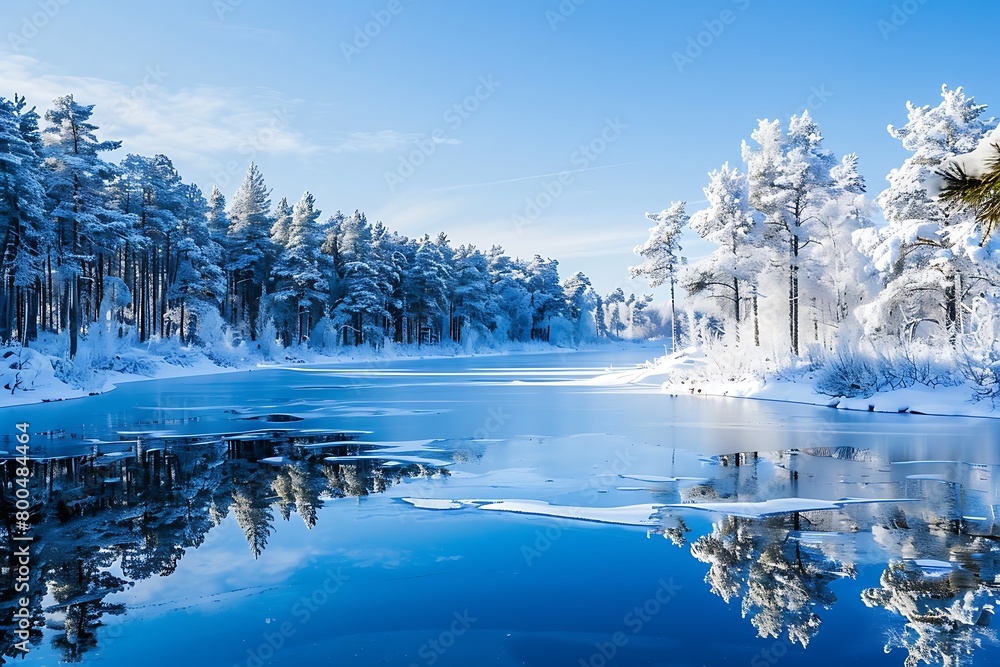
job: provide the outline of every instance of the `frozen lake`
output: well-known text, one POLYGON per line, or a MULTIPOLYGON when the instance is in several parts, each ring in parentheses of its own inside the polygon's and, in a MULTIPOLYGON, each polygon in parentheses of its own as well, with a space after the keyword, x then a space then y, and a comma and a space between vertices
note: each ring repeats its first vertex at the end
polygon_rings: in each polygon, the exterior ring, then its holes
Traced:
MULTIPOLYGON (((862 413, 762 401, 665 395, 654 386, 592 386, 586 379, 663 354, 662 347, 306 366, 130 384, 102 397, 0 410, 9 424, 1 449, 14 452, 14 422, 31 423, 35 501, 45 518, 33 527, 32 610, 41 627, 23 664, 166 665, 532 665, 557 666, 751 664, 904 664, 908 657, 934 664, 995 664, 1000 657, 992 614, 1000 584, 1000 424, 992 420, 862 413)), ((5 655, 14 655, 12 627, 0 629, 5 655)), ((13 584, 4 586, 4 607, 13 609, 13 584)))

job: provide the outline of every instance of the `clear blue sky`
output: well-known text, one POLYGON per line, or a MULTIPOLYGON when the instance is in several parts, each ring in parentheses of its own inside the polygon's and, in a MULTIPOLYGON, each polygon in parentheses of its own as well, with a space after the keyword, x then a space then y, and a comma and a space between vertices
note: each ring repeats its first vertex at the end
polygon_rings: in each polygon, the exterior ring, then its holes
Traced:
POLYGON ((230 197, 251 157, 258 162, 275 196, 296 199, 310 189, 326 213, 357 208, 410 236, 444 229, 455 242, 498 243, 522 257, 537 253, 558 258, 564 275, 582 269, 601 291, 643 289, 626 281, 632 247, 644 239, 648 225, 642 213, 664 208, 673 200, 701 201, 707 172, 738 157, 758 118, 786 117, 810 104, 832 151, 857 152, 872 195, 882 189, 885 175, 906 156, 884 128, 905 122, 905 103, 937 104, 941 84, 962 85, 981 102, 1000 105, 995 33, 1000 11, 995 1, 853 0, 813 3, 770 0, 713 0, 702 2, 575 0, 531 0, 488 3, 372 0, 330 3, 253 0, 5 0, 0 9, 0 95, 25 94, 43 110, 54 95, 74 93, 80 102, 97 104, 95 116, 106 138, 123 139, 127 151, 171 155, 184 177, 209 191, 214 181, 230 197), (422 164, 391 189, 385 175, 424 145, 422 164), (543 187, 561 171, 579 169, 550 203, 543 187), (355 32, 374 20, 372 11, 384 19, 367 44, 355 32), (703 43, 690 62, 675 58, 689 48, 692 40, 703 43), (604 151, 577 153, 605 133, 604 151), (453 108, 478 90, 480 97, 459 115, 453 108), (528 212, 531 224, 517 228, 512 216, 528 212), (538 211, 526 211, 526 198, 544 204, 538 211))

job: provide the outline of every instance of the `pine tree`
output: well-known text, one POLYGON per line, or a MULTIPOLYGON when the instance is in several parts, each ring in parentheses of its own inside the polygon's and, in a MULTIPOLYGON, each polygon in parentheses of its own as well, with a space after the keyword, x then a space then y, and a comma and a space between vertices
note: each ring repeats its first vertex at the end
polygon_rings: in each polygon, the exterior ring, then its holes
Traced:
POLYGON ((231 272, 235 303, 234 320, 252 340, 256 340, 258 315, 270 272, 270 262, 275 250, 269 236, 273 222, 270 217, 270 193, 256 164, 251 163, 243 182, 233 197, 229 213, 230 225, 228 232, 229 255, 226 269, 231 272))
POLYGON ((224 273, 221 267, 222 249, 212 238, 207 216, 208 206, 199 188, 193 184, 184 187, 186 205, 179 218, 177 230, 178 240, 175 246, 174 274, 168 293, 171 306, 167 313, 168 319, 178 327, 178 333, 182 342, 198 340, 204 344, 213 343, 208 337, 198 335, 201 323, 212 319, 212 313, 217 312, 224 296, 226 287, 224 273))
POLYGON ((942 170, 944 181, 941 201, 955 203, 960 207, 972 211, 981 225, 981 244, 985 244, 991 235, 1000 225, 1000 133, 995 133, 984 141, 993 151, 988 158, 979 161, 983 163, 970 165, 974 172, 962 162, 946 163, 942 170))
POLYGON ((718 245, 717 249, 708 256, 691 267, 684 275, 685 289, 692 295, 706 294, 731 305, 732 329, 738 341, 740 325, 745 318, 744 301, 749 300, 754 306, 752 310, 754 321, 755 345, 760 345, 756 303, 758 288, 758 276, 764 267, 760 259, 760 247, 762 243, 762 233, 749 202, 749 186, 747 177, 726 163, 721 169, 710 174, 710 183, 704 190, 709 206, 693 215, 689 224, 703 238, 718 245))
POLYGON ((788 329, 791 353, 797 356, 800 352, 800 320, 802 281, 806 276, 801 271, 806 247, 814 242, 811 235, 817 212, 829 199, 832 180, 830 172, 835 165, 834 156, 822 147, 822 135, 807 111, 800 116, 791 116, 787 133, 783 135, 778 121, 762 120, 752 137, 759 147, 752 148, 744 142, 742 153, 748 169, 750 203, 764 215, 768 229, 765 238, 776 251, 787 253, 788 280, 788 329))
POLYGON ((49 126, 44 130, 48 215, 56 222, 56 264, 62 293, 59 299, 61 329, 68 329, 70 341, 69 356, 76 357, 79 335, 89 321, 88 315, 100 302, 99 286, 105 260, 117 251, 131 224, 130 217, 109 206, 107 186, 115 174, 115 168, 101 159, 100 153, 118 149, 122 143, 117 141, 98 141, 95 134, 98 127, 88 122, 93 112, 93 105, 80 105, 70 96, 55 99, 53 108, 44 114, 49 126))
POLYGON ((657 214, 646 213, 646 217, 655 223, 646 242, 634 248, 633 252, 646 260, 641 265, 629 267, 631 278, 646 277, 653 288, 669 283, 670 292, 671 326, 671 350, 676 351, 677 334, 675 285, 680 267, 687 262, 681 255, 680 237, 689 220, 685 212, 685 202, 673 202, 670 207, 657 214))
POLYGON ((563 289, 568 309, 567 314, 573 326, 573 337, 576 344, 596 338, 597 332, 595 318, 595 313, 599 303, 599 298, 594 290, 588 277, 580 271, 567 278, 563 285, 563 289))
POLYGON ((428 235, 424 235, 417 244, 417 249, 412 263, 407 269, 405 280, 408 304, 415 322, 418 346, 426 342, 430 343, 441 339, 441 319, 447 315, 447 303, 448 285, 450 277, 446 260, 440 244, 434 242, 428 235))
POLYGON ((489 294, 489 274, 487 258, 472 245, 462 245, 454 253, 454 273, 452 277, 452 294, 451 301, 453 307, 451 328, 454 342, 462 342, 463 336, 467 337, 474 332, 480 334, 487 332, 486 311, 489 294))
MULTIPOLYGON (((326 232, 317 221, 321 212, 315 209, 315 197, 307 191, 295 206, 286 232, 279 229, 271 238, 285 238, 284 248, 274 268, 273 274, 276 280, 276 290, 272 296, 276 303, 290 305, 294 323, 294 331, 298 344, 302 344, 315 322, 319 320, 324 310, 328 286, 321 270, 322 257, 321 246, 326 232)), ((279 226, 284 207, 279 203, 278 209, 279 221, 275 223, 275 228, 279 226)))
POLYGON ((276 206, 272 215, 274 222, 270 231, 270 237, 272 242, 279 250, 284 248, 288 245, 290 228, 292 223, 293 211, 286 198, 282 197, 276 206))
POLYGON ((207 225, 212 241, 217 244, 221 252, 221 261, 225 282, 225 289, 223 298, 221 315, 224 321, 233 322, 235 318, 235 293, 232 281, 232 273, 226 269, 227 260, 231 252, 228 233, 230 225, 230 221, 228 217, 226 199, 217 186, 213 185, 208 201, 207 225))
POLYGON ((554 319, 566 315, 566 306, 562 286, 559 280, 558 271, 558 264, 556 260, 543 258, 536 254, 526 268, 527 287, 531 298, 532 318, 532 338, 549 342, 551 337, 551 326, 554 319))
POLYGON ((487 256, 491 290, 486 306, 487 326, 498 341, 529 341, 532 334, 532 296, 527 285, 526 266, 522 261, 513 259, 506 255, 500 246, 492 246, 487 256))
POLYGON ((990 256, 981 246, 984 240, 974 214, 936 198, 940 178, 938 171, 950 158, 973 151, 985 135, 995 127, 995 121, 984 119, 985 105, 979 105, 960 88, 942 88, 942 103, 935 107, 908 104, 908 121, 904 126, 888 130, 912 155, 888 175, 889 187, 877 197, 887 222, 885 228, 863 232, 859 238, 860 245, 880 275, 883 287, 876 298, 861 310, 867 333, 874 335, 890 335, 905 338, 943 333, 953 340, 963 329, 964 301, 998 283, 993 262, 984 261, 990 256))
POLYGON ((15 339, 26 343, 37 334, 37 318, 45 273, 44 254, 53 241, 53 229, 45 215, 41 149, 37 123, 38 117, 33 110, 25 111, 25 100, 16 96, 13 102, 0 97, 0 228, 3 240, 0 268, 0 343, 15 339))

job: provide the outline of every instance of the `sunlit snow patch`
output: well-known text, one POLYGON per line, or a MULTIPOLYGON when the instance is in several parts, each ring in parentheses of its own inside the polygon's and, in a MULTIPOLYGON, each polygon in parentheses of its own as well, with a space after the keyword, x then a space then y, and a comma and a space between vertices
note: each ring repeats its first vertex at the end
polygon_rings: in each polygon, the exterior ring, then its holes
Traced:
POLYGON ((677 476, 673 477, 669 476, 643 475, 619 475, 620 478, 649 483, 663 483, 688 482, 693 482, 700 483, 707 482, 708 478, 698 477, 677 476))
POLYGON ((510 512, 614 524, 642 526, 656 525, 655 515, 663 505, 655 504, 645 504, 615 507, 591 507, 552 505, 544 501, 532 500, 501 500, 480 506, 482 510, 510 512))
POLYGON ((383 455, 349 455, 345 456, 336 456, 324 457, 324 461, 336 463, 348 463, 363 460, 385 460, 390 459, 395 462, 400 463, 421 464, 438 467, 444 467, 453 465, 455 463, 446 461, 416 456, 402 456, 394 455, 390 457, 383 455))
POLYGON ((835 510, 841 509, 847 505, 879 503, 913 502, 911 499, 881 499, 847 498, 833 501, 805 498, 792 497, 790 498, 780 498, 756 502, 716 502, 671 504, 666 507, 682 509, 692 509, 748 518, 754 518, 800 512, 835 510))
POLYGON ((475 504, 468 501, 447 499, 402 497, 401 500, 414 506, 421 509, 442 510, 460 509, 466 507, 472 506, 475 504))

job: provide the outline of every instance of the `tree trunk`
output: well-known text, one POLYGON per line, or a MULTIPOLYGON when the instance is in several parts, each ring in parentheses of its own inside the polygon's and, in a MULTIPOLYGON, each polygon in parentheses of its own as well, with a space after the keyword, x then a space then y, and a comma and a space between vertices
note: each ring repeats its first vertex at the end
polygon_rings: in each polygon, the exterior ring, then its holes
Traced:
POLYGON ((754 325, 754 338, 756 347, 760 347, 760 333, 758 313, 758 296, 755 291, 753 295, 752 302, 754 325))
POLYGON ((677 329, 676 320, 675 293, 675 281, 671 276, 670 283, 670 297, 671 319, 671 352, 675 354, 676 350, 677 329))
POLYGON ((70 346, 69 354, 71 359, 76 357, 78 346, 79 318, 80 283, 78 277, 74 276, 71 281, 72 285, 72 295, 70 295, 70 282, 66 286, 66 296, 67 300, 72 299, 69 308, 69 322, 70 346))

